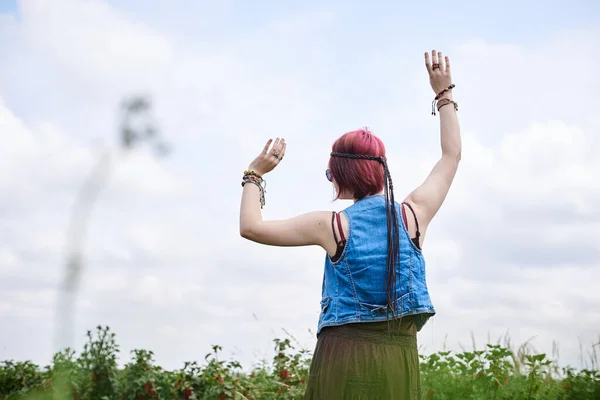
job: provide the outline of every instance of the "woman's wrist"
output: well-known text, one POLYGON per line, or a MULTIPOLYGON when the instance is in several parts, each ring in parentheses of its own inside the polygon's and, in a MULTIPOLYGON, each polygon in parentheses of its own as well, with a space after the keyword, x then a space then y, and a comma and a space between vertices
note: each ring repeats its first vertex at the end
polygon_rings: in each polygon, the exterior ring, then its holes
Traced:
POLYGON ((265 175, 265 173, 258 169, 253 167, 251 164, 246 171, 251 172, 253 172, 261 177, 264 175, 265 175))

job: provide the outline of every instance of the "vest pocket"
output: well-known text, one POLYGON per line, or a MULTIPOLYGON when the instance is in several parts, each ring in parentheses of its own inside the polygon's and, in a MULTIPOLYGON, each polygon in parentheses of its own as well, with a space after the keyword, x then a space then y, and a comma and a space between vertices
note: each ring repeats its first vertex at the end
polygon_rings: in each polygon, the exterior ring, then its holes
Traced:
POLYGON ((387 306, 385 305, 376 305, 364 303, 360 303, 361 308, 365 309, 368 312, 374 317, 381 315, 385 315, 386 314, 387 306))
MULTIPOLYGON (((373 317, 377 317, 382 315, 386 315, 388 308, 386 304, 381 305, 377 304, 359 303, 362 310, 365 311, 373 317)), ((398 298, 396 302, 396 308, 398 314, 404 312, 407 307, 410 303, 410 293, 406 293, 398 298)))

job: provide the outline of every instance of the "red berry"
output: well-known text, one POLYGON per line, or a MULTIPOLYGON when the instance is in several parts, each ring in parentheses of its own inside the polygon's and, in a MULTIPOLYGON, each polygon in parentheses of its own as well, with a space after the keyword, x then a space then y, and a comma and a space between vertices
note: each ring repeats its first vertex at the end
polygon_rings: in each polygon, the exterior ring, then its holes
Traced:
POLYGON ((279 375, 281 379, 286 380, 290 378, 290 374, 288 370, 282 369, 283 370, 279 370, 279 375))

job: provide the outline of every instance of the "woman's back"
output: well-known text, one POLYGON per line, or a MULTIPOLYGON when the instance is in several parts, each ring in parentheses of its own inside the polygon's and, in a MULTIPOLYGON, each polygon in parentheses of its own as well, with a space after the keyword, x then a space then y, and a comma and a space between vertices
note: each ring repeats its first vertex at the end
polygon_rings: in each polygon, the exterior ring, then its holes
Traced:
MULTIPOLYGON (((338 259, 332 259, 328 254, 326 258, 322 290, 321 311, 317 333, 325 326, 334 326, 350 323, 384 321, 393 316, 387 307, 387 271, 388 241, 385 197, 376 195, 359 200, 343 211, 347 225, 345 246, 338 259)), ((419 331, 429 317, 435 314, 425 282, 425 264, 422 254, 411 239, 403 221, 399 219, 398 224, 399 240, 398 261, 396 265, 396 311, 399 316, 425 313, 417 327, 419 331)), ((401 206, 396 204, 398 215, 402 214, 401 206)), ((334 234, 339 228, 334 224, 334 234)))

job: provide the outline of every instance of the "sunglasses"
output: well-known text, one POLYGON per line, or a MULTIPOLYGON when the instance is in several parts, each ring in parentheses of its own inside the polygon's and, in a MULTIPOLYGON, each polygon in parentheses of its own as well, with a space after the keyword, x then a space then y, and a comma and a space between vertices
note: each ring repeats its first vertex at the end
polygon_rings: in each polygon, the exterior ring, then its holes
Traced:
POLYGON ((330 169, 326 169, 325 173, 326 175, 327 180, 330 182, 332 182, 332 174, 330 169))

